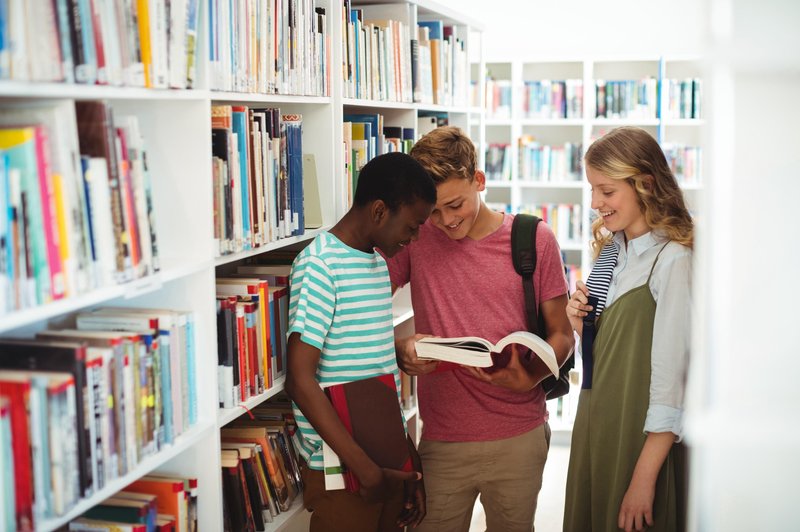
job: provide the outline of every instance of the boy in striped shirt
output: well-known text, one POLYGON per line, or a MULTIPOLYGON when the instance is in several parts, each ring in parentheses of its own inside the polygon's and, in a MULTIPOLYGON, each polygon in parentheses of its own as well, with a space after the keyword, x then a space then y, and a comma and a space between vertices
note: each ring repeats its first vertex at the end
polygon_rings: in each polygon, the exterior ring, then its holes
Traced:
POLYGON ((305 483, 304 504, 312 513, 310 531, 382 531, 417 525, 425 515, 425 498, 418 456, 413 444, 409 441, 416 471, 408 472, 379 468, 359 446, 345 428, 322 390, 325 385, 349 382, 391 373, 399 390, 399 371, 396 363, 391 306, 391 285, 385 260, 374 248, 380 248, 385 255, 391 257, 417 237, 419 228, 429 216, 436 201, 436 190, 432 180, 421 165, 404 153, 391 153, 376 157, 361 169, 352 207, 330 231, 319 235, 296 258, 292 267, 286 390, 294 402, 300 452, 306 462, 303 473, 305 483), (325 490, 322 453, 323 438, 358 478, 361 488, 359 493, 325 490))

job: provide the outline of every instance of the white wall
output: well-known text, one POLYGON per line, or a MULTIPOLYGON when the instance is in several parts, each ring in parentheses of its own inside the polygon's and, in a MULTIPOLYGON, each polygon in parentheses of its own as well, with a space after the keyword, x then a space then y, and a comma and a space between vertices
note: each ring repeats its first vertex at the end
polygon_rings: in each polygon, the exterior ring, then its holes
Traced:
POLYGON ((487 61, 550 59, 614 58, 700 55, 703 48, 705 31, 704 2, 695 0, 443 0, 439 3, 448 4, 484 24, 485 34, 484 56, 487 61))

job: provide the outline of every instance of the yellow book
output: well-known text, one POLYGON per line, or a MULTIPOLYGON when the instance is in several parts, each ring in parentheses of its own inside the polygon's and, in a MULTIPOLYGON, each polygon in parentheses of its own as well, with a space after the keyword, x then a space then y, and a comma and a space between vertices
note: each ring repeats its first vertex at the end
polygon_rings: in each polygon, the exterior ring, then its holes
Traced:
POLYGON ((137 0, 136 3, 138 26, 139 24, 139 37, 141 53, 141 57, 144 68, 145 86, 149 88, 153 86, 152 58, 150 25, 149 4, 149 0, 137 0))
MULTIPOLYGON (((53 174, 52 179, 54 191, 55 209, 56 225, 57 225, 59 244, 59 252, 64 278, 64 286, 68 288, 70 284, 68 276, 70 275, 70 244, 69 240, 70 236, 67 227, 66 211, 67 207, 65 204, 66 199, 64 193, 64 180, 62 175, 58 174, 53 174)), ((71 295, 67 293, 64 295, 71 295)))

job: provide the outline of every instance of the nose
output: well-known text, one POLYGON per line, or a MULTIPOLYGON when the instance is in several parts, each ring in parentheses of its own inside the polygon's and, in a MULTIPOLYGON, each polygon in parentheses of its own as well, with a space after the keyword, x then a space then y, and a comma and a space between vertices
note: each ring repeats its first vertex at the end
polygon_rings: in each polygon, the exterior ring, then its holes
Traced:
POLYGON ((591 193, 591 201, 590 208, 594 210, 598 210, 600 206, 601 202, 596 198, 596 194, 593 190, 591 193))

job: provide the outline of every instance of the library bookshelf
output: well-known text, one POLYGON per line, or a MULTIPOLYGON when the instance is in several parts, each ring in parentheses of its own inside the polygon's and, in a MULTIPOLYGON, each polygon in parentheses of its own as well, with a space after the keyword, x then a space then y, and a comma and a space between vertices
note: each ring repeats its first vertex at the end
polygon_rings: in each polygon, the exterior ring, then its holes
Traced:
MULTIPOLYGON (((82 290, 58 300, 0 313, 0 339, 31 337, 47 329, 75 327, 75 314, 100 307, 177 309, 194 315, 194 380, 197 386, 195 423, 178 438, 64 512, 35 520, 35 531, 57 530, 139 477, 154 473, 196 478, 198 485, 198 521, 200 530, 223 530, 223 489, 220 477, 220 428, 281 392, 284 379, 278 378, 268 389, 231 408, 219 408, 218 384, 217 321, 215 306, 215 279, 222 269, 290 247, 301 247, 332 226, 348 209, 350 155, 344 151, 343 121, 346 114, 381 114, 385 125, 417 130, 420 116, 431 115, 467 130, 481 130, 484 112, 469 104, 469 60, 450 80, 451 95, 425 103, 413 101, 412 93, 380 99, 353 92, 346 77, 348 25, 342 23, 357 10, 366 19, 399 21, 416 32, 419 22, 440 21, 444 27, 454 28, 464 57, 480 58, 480 24, 443 5, 427 0, 373 2, 322 0, 284 0, 270 5, 302 6, 309 14, 322 7, 325 16, 318 19, 323 55, 309 55, 308 69, 323 62, 327 66, 316 70, 317 88, 302 85, 309 71, 299 70, 278 94, 241 90, 258 71, 227 63, 219 54, 219 41, 231 37, 231 12, 220 12, 220 2, 184 1, 197 8, 196 69, 192 88, 153 88, 56 82, 51 80, 9 79, 0 57, 0 115, 50 105, 70 106, 79 101, 105 101, 116 116, 135 116, 147 151, 147 170, 151 178, 152 224, 158 239, 159 270, 136 279, 82 290), (254 109, 279 108, 282 115, 302 115, 302 152, 314 154, 321 225, 252 248, 220 253, 216 231, 212 131, 212 108, 227 105, 254 109)), ((307 520, 299 495, 288 512, 282 513, 265 527, 269 531, 302 529, 307 520)), ((413 330, 413 317, 407 296, 396 296, 395 327, 413 330)), ((413 400, 405 408, 410 434, 419 438, 420 422, 413 400)), ((231 5, 248 6, 254 3, 235 0, 231 5)), ((151 4, 165 6, 164 0, 152 0, 151 4)), ((403 47, 410 45, 409 39, 399 39, 403 47)))
MULTIPOLYGON (((656 138, 674 163, 673 168, 691 211, 697 213, 702 186, 704 112, 702 108, 702 60, 696 57, 651 57, 605 58, 579 58, 543 58, 535 60, 493 61, 472 64, 473 80, 482 72, 485 82, 472 89, 485 109, 484 167, 487 173, 486 202, 496 209, 511 212, 533 212, 542 216, 542 206, 551 208, 549 223, 556 233, 568 271, 571 292, 577 279, 585 280, 590 270, 591 193, 582 165, 582 158, 591 142, 613 128, 621 126, 636 126, 645 129, 656 138), (619 108, 612 106, 615 95, 619 108), (681 102, 681 83, 685 91, 681 102), (625 109, 625 100, 633 103, 625 109)), ((548 403, 552 429, 571 430, 579 388, 572 385, 572 392, 562 399, 548 403)))

